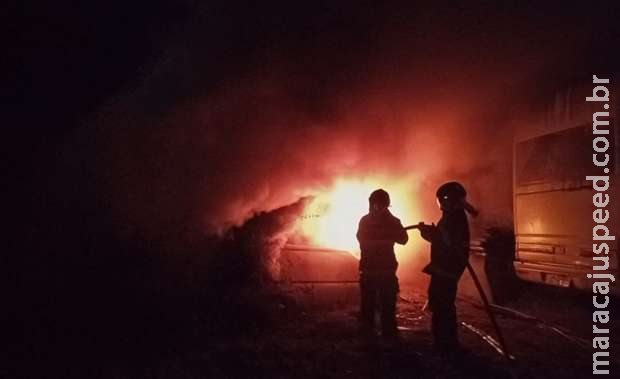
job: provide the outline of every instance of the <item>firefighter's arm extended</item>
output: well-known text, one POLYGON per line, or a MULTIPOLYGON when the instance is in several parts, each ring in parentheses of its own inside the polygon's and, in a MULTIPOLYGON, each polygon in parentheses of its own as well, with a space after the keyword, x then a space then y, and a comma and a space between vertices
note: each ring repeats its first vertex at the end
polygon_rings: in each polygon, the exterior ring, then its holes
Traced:
POLYGON ((413 225, 406 228, 407 229, 418 229, 420 232, 422 238, 429 242, 432 242, 434 238, 438 237, 439 236, 439 232, 437 227, 433 224, 425 224, 422 222, 418 223, 420 224, 413 225))
POLYGON ((406 230, 399 221, 392 225, 380 226, 382 227, 368 225, 362 220, 359 225, 356 237, 360 243, 398 243, 403 245, 407 243, 408 237, 406 230))
POLYGON ((404 245, 407 243, 409 238, 406 229, 405 229, 400 221, 399 220, 397 225, 395 225, 394 232, 394 241, 399 244, 404 245))

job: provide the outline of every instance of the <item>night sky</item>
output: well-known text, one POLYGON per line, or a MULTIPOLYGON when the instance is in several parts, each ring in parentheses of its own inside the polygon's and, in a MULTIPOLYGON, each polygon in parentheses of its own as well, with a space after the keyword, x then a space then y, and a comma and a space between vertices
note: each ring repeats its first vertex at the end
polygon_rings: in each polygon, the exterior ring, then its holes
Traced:
POLYGON ((312 2, 295 4, 271 2, 259 5, 241 2, 212 3, 188 1, 153 1, 146 5, 116 1, 83 3, 67 1, 12 4, 4 15, 9 36, 5 45, 5 58, 9 64, 9 96, 7 100, 16 121, 5 126, 24 137, 47 139, 63 135, 112 95, 136 85, 146 67, 159 59, 162 51, 168 44, 182 43, 193 30, 200 29, 201 48, 210 56, 206 69, 214 87, 218 81, 243 69, 257 51, 273 49, 292 55, 322 43, 331 44, 333 56, 324 58, 334 62, 350 60, 347 56, 372 54, 377 45, 393 45, 415 33, 433 32, 433 38, 439 37, 437 46, 424 46, 424 55, 434 55, 439 50, 450 49, 446 57, 463 50, 482 55, 481 60, 488 61, 505 55, 505 51, 516 49, 525 55, 540 48, 551 58, 568 43, 573 50, 573 60, 550 63, 539 72, 542 82, 555 84, 569 78, 587 76, 586 70, 601 72, 611 70, 617 65, 618 9, 614 2, 598 2, 594 5, 574 5, 564 2, 536 2, 524 6, 522 2, 475 2, 466 6, 435 5, 431 2, 397 2, 381 5, 368 2, 312 2), (381 33, 392 26, 403 29, 382 38, 381 33), (441 35, 450 36, 450 41, 442 40, 441 35))

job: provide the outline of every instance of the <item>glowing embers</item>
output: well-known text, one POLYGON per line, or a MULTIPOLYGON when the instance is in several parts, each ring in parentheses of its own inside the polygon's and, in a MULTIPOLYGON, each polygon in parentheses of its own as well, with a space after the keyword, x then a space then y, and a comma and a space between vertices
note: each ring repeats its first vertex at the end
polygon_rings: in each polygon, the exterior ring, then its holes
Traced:
MULTIPOLYGON (((356 237, 358 223, 361 217, 368 212, 368 197, 373 190, 383 188, 390 194, 391 200, 390 211, 405 224, 421 219, 414 198, 416 190, 415 182, 410 179, 406 180, 389 178, 374 177, 372 178, 357 178, 337 180, 331 187, 315 191, 313 200, 306 206, 304 213, 298 222, 297 233, 306 238, 314 245, 350 251, 354 255, 359 254, 359 246, 356 237)), ((405 249, 409 251, 413 241, 405 249)))

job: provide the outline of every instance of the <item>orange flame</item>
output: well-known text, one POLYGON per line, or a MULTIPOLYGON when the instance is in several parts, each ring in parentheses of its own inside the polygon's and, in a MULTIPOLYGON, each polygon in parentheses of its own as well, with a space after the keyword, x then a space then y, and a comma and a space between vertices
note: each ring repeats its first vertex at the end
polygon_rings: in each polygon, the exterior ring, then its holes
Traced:
MULTIPOLYGON (((421 219, 415 199, 416 184, 413 180, 393 179, 374 177, 360 179, 341 179, 336 181, 332 187, 322 190, 315 194, 314 198, 306 207, 303 215, 297 226, 297 233, 307 238, 311 243, 319 246, 349 251, 354 255, 359 256, 359 247, 356 235, 359 219, 368 212, 368 198, 371 192, 379 188, 384 188, 390 194, 391 200, 390 211, 406 225, 416 222, 421 219)), ((408 254, 418 243, 415 238, 411 238, 407 246, 397 245, 397 255, 408 254)))

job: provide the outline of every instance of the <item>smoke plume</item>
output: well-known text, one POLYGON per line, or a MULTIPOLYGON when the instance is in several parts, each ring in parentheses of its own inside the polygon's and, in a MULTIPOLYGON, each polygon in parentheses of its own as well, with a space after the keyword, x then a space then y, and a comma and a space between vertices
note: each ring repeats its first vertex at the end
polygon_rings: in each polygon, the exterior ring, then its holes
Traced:
POLYGON ((542 20, 530 20, 521 36, 512 36, 510 27, 502 26, 503 13, 463 32, 462 26, 475 20, 458 20, 450 10, 435 9, 443 22, 414 9, 402 17, 390 8, 358 10, 355 24, 346 27, 341 23, 349 18, 342 8, 332 12, 312 10, 311 16, 293 13, 292 20, 285 20, 284 12, 247 21, 247 29, 233 31, 222 14, 206 7, 161 50, 135 87, 111 99, 67 146, 67 160, 85 162, 97 200, 114 223, 119 234, 146 240, 179 241, 240 226, 254 215, 293 203, 342 177, 359 177, 387 173, 394 176, 411 177, 417 181, 424 215, 434 216, 432 194, 439 183, 455 179, 464 181, 474 204, 493 217, 511 217, 510 155, 512 132, 506 121, 510 108, 527 94, 524 84, 538 77, 548 63, 567 55, 567 44, 557 42, 553 31, 539 38, 540 49, 530 45, 542 20), (279 33, 280 22, 293 29, 291 37, 279 33), (555 43, 555 56, 543 47, 555 43), (485 33, 487 29, 496 30, 493 37, 485 33), (498 48, 510 40, 510 47, 498 48))

